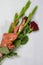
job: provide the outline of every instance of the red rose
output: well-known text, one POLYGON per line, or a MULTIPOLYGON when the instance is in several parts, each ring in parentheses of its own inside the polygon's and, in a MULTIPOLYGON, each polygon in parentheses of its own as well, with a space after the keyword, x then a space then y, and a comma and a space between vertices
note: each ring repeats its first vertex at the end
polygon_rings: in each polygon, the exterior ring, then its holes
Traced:
POLYGON ((39 28, 36 22, 32 21, 30 24, 30 28, 34 29, 32 30, 35 31, 39 30, 39 28))

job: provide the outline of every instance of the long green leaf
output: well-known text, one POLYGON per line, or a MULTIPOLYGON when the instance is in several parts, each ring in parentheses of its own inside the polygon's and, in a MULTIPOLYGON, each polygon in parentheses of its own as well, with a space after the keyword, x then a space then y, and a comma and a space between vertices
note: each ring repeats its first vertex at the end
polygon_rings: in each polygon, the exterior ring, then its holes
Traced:
POLYGON ((18 14, 16 13, 14 17, 14 24, 16 27, 17 22, 18 24, 17 20, 18 14))
POLYGON ((9 28, 8 33, 9 33, 13 32, 13 28, 12 23, 9 28))
POLYGON ((20 12, 19 17, 18 15, 18 19, 24 15, 26 11, 29 7, 31 3, 30 0, 26 3, 26 4, 22 9, 20 12))
MULTIPOLYGON (((16 13, 14 17, 14 26, 17 24, 16 19, 17 21, 18 14, 16 13)), ((13 32, 13 28, 12 23, 9 28, 8 33, 12 33, 13 32)))
POLYGON ((28 19, 24 26, 24 27, 28 24, 35 13, 37 9, 37 6, 35 6, 32 12, 29 14, 28 19))

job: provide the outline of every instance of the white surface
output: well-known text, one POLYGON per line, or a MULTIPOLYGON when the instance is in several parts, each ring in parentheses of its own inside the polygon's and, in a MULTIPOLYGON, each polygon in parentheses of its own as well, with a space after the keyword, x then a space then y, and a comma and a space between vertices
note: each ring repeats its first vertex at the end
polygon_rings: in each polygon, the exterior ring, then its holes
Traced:
MULTIPOLYGON (((6 58, 2 65, 43 65, 43 0, 31 0, 32 2, 31 6, 30 7, 26 13, 25 15, 29 15, 27 14, 32 10, 35 5, 38 5, 38 9, 35 15, 32 20, 35 20, 39 26, 39 29, 41 29, 37 32, 33 33, 29 35, 30 39, 28 43, 17 50, 17 51, 19 55, 19 57, 15 57, 7 59, 6 58)), ((8 29, 10 24, 13 20, 14 15, 17 11, 19 13, 22 8, 28 0, 0 0, 0 41, 2 38, 2 36, 5 31, 6 33, 8 29)))

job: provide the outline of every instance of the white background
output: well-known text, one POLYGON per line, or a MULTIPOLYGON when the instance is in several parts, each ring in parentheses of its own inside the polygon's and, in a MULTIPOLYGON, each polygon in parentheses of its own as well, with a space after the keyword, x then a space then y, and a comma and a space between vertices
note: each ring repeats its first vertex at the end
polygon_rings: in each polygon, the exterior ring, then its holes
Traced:
MULTIPOLYGON (((29 41, 26 45, 22 46, 17 50, 19 57, 15 57, 11 58, 8 59, 8 58, 3 61, 2 65, 43 65, 43 0, 31 0, 31 2, 32 2, 30 7, 25 14, 25 15, 29 16, 27 15, 31 12, 35 5, 38 5, 38 9, 35 15, 32 20, 35 20, 36 21, 38 25, 40 30, 37 32, 31 33, 29 36, 30 40, 29 41)), ((13 20, 15 13, 18 12, 19 13, 22 8, 26 3, 28 0, 0 0, 0 41, 1 41, 3 33, 8 31, 9 26, 10 24, 13 20)))

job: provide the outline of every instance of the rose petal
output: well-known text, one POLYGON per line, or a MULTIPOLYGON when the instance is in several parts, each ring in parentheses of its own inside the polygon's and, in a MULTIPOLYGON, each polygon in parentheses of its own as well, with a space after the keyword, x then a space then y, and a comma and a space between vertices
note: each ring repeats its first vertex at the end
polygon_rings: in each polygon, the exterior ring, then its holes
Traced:
POLYGON ((39 28, 36 22, 32 21, 30 24, 30 28, 34 29, 32 30, 35 31, 39 30, 39 28))

